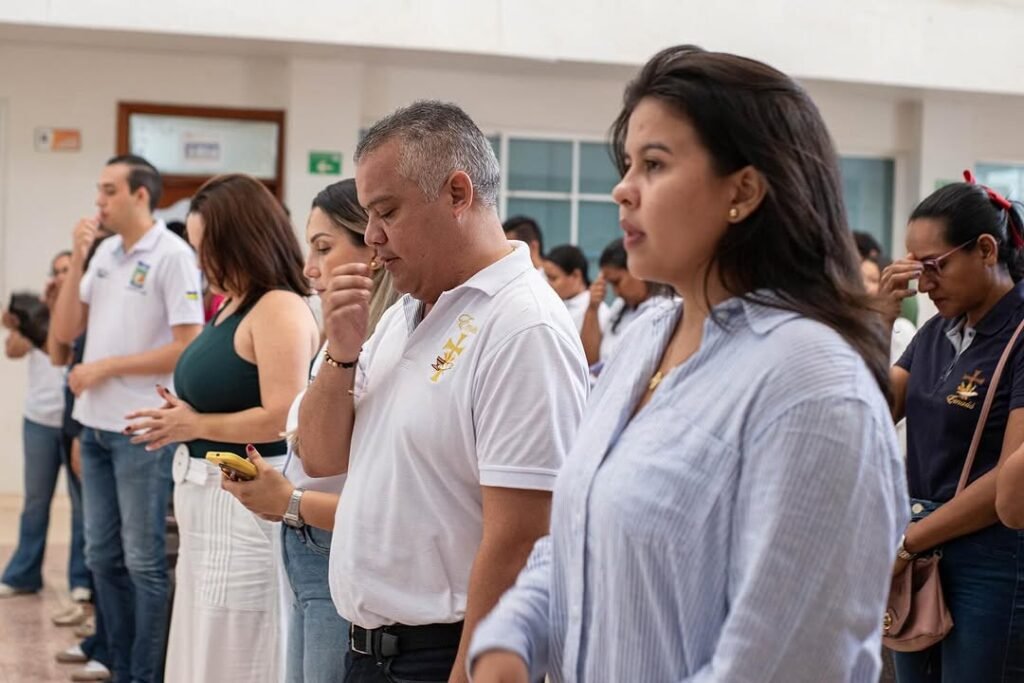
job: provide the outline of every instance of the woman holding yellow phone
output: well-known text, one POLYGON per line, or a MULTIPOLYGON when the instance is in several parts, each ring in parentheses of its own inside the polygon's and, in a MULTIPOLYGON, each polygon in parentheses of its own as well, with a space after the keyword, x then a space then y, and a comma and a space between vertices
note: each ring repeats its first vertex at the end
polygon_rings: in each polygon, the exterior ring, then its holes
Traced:
POLYGON ((181 442, 174 461, 175 507, 181 538, 165 677, 167 683, 279 682, 283 667, 277 563, 278 525, 253 515, 220 487, 221 470, 205 456, 217 452, 221 459, 246 458, 248 444, 258 444, 270 466, 282 466, 287 448, 282 437, 291 400, 305 386, 309 365, 320 341, 316 322, 304 298, 308 293, 300 247, 281 204, 258 180, 245 175, 226 175, 210 179, 193 198, 186 224, 190 240, 199 254, 199 264, 212 288, 227 295, 226 303, 179 358, 174 375, 177 396, 164 387, 157 388, 165 402, 161 409, 134 413, 126 432, 153 448, 181 442))
MULTIPOLYGON (((343 646, 348 635, 348 625, 338 614, 331 600, 327 579, 328 561, 335 512, 345 476, 314 478, 307 475, 301 461, 301 444, 292 442, 290 457, 282 475, 255 451, 248 458, 257 467, 257 475, 251 482, 223 478, 222 486, 253 512, 266 519, 283 519, 283 561, 293 595, 289 625, 286 680, 290 683, 324 683, 344 679, 346 650, 343 646)), ((304 272, 320 295, 328 290, 332 271, 339 266, 355 262, 370 263, 374 254, 363 240, 368 217, 358 202, 354 180, 347 179, 327 187, 314 199, 306 230, 309 251, 304 272)), ((383 312, 398 298, 384 269, 374 269, 373 274, 373 294, 370 302, 369 337, 383 312)), ((288 418, 288 433, 296 433, 300 395, 294 399, 288 418)), ((314 363, 311 378, 320 369, 324 356, 321 352, 314 363)))

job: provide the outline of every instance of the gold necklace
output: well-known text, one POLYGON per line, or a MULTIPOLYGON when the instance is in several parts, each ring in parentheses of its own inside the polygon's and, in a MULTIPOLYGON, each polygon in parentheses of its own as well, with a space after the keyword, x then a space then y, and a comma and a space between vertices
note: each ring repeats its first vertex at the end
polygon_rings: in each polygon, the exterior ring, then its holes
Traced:
POLYGON ((660 384, 663 378, 663 374, 660 370, 651 377, 648 386, 648 391, 653 392, 660 384))

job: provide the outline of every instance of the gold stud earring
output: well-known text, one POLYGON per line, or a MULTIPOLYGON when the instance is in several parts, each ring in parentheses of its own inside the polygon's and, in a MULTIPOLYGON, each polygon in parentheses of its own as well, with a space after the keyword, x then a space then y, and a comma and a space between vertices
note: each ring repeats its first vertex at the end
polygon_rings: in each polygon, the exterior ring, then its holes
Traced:
POLYGON ((739 210, 735 207, 731 207, 728 213, 730 220, 735 220, 739 218, 739 210))

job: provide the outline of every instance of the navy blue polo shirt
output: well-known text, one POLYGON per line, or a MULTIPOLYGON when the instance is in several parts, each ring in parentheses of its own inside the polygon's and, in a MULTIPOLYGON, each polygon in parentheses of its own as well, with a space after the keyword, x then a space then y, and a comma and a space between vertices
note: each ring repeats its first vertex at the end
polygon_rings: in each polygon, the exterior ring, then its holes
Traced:
MULTIPOLYGON (((936 315, 919 330, 897 364, 910 373, 906 396, 906 409, 908 446, 907 465, 909 492, 912 497, 941 502, 949 501, 954 495, 994 370, 1005 347, 1024 315, 1024 282, 1020 282, 998 302, 972 330, 964 328, 964 317, 949 321, 936 315), (971 342, 959 355, 952 339, 958 329, 971 342)), ((1024 407, 1024 340, 1018 340, 1017 347, 1003 372, 969 480, 973 481, 997 466, 1010 410, 1024 407)))

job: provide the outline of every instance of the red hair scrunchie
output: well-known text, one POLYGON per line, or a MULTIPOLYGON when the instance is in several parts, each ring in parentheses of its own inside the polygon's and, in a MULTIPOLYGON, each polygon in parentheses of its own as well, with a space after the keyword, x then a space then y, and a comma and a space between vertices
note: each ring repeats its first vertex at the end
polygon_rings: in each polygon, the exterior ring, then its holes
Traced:
POLYGON ((964 178, 967 183, 977 185, 983 189, 994 204, 1008 213, 1007 220, 1008 229, 1015 249, 1019 249, 1024 248, 1024 237, 1021 233, 1021 228, 1017 223, 1013 214, 1013 208, 1011 202, 1004 197, 999 193, 990 187, 977 183, 976 178, 971 170, 967 169, 963 173, 964 178))

